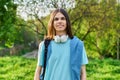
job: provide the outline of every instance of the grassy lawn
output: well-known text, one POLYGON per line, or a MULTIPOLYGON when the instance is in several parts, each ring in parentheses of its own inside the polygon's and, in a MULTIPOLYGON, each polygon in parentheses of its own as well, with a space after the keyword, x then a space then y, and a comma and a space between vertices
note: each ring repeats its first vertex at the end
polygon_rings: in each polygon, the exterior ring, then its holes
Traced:
POLYGON ((35 72, 36 62, 38 62, 34 59, 28 59, 20 57, 2 57, 4 58, 0 57, 0 80, 33 80, 34 72, 35 72))
POLYGON ((120 80, 120 60, 107 59, 101 60, 95 59, 97 60, 90 60, 88 65, 87 66, 87 80, 120 80))
MULTIPOLYGON (((21 57, 13 56, 15 57, 0 57, 0 80, 33 80, 33 78, 37 62, 37 59, 28 59, 21 57)), ((89 60, 89 64, 87 66, 87 80, 120 80, 120 61, 111 59, 107 59, 101 60, 95 59, 93 60, 89 60)))

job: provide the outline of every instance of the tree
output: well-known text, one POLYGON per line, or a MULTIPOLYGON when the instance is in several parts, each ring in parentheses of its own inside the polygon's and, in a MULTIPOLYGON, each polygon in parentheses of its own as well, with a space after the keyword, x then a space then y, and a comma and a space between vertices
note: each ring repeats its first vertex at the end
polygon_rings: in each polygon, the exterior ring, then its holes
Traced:
POLYGON ((11 45, 12 45, 15 39, 15 35, 17 34, 16 27, 14 26, 16 19, 16 10, 17 6, 13 4, 13 1, 11 0, 7 1, 9 0, 0 0, 0 44, 5 46, 5 45, 9 47, 11 45))
POLYGON ((114 57, 115 59, 116 49, 116 38, 115 36, 119 34, 116 30, 119 30, 120 28, 117 27, 118 23, 119 22, 114 20, 116 20, 116 12, 118 12, 118 10, 116 11, 117 4, 118 4, 116 0, 84 0, 76 0, 76 4, 77 3, 74 9, 70 11, 72 22, 73 27, 74 31, 74 34, 78 36, 87 44, 86 46, 89 54, 88 55, 92 57, 98 56, 101 57, 114 57))

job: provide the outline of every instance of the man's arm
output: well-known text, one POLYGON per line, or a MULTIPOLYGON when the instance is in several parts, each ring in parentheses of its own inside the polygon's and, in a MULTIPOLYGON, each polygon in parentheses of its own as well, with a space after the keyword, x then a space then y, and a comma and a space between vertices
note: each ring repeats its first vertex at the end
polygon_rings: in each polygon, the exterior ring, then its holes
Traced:
POLYGON ((40 75, 42 68, 41 66, 37 66, 36 69, 34 77, 34 80, 40 80, 40 75))
POLYGON ((81 70, 81 77, 80 75, 81 80, 86 80, 86 66, 84 65, 82 65, 81 70))

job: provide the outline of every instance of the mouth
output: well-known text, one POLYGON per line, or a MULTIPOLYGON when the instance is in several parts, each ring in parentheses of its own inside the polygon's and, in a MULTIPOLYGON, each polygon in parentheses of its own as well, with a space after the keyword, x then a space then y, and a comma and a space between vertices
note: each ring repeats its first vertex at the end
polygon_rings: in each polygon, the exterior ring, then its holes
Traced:
POLYGON ((63 25, 57 25, 57 27, 61 28, 65 26, 63 25))

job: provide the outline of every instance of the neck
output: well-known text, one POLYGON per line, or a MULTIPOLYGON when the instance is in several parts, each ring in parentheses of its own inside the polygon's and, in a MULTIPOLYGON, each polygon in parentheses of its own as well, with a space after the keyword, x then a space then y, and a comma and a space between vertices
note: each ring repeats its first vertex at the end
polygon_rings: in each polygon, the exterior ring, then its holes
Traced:
POLYGON ((61 35, 66 35, 66 32, 56 32, 56 35, 63 36, 61 35))

